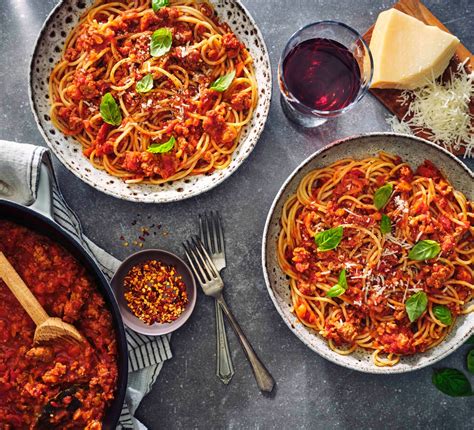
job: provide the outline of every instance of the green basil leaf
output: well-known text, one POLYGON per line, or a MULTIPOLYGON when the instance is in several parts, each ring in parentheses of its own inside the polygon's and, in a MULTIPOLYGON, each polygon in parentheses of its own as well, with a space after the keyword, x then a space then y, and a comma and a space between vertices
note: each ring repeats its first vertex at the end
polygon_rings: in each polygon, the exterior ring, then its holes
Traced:
POLYGON ((470 373, 474 373, 474 349, 471 349, 468 354, 467 357, 467 367, 470 373))
POLYGON ((348 286, 346 276, 346 269, 344 269, 340 272, 338 280, 338 284, 334 285, 331 289, 327 291, 326 296, 331 297, 337 297, 344 293, 347 290, 348 286))
POLYGON ((474 335, 473 335, 469 337, 466 342, 468 344, 474 344, 474 335))
POLYGON ((175 142, 175 138, 172 136, 167 142, 160 144, 152 144, 147 150, 148 152, 153 153, 166 153, 172 150, 174 146, 175 142))
POLYGON ((315 241, 318 246, 318 251, 326 251, 334 249, 338 246, 342 239, 343 233, 343 226, 339 226, 334 228, 320 232, 315 235, 315 241))
POLYGON ((383 234, 387 234, 391 232, 392 227, 390 218, 387 215, 383 214, 382 215, 382 216, 380 224, 380 229, 382 233, 383 234))
POLYGON ((141 80, 136 83, 136 91, 140 93, 146 93, 152 90, 154 82, 153 81, 153 76, 152 74, 148 74, 141 79, 141 80))
POLYGON ((455 397, 471 396, 473 394, 470 382, 462 372, 456 369, 447 368, 439 370, 435 370, 432 377, 432 382, 438 390, 450 396, 455 397))
POLYGON ((441 249, 439 244, 435 241, 431 240, 423 240, 416 243, 415 245, 410 251, 408 255, 409 259, 418 261, 427 260, 436 257, 439 253, 441 249))
POLYGON ((408 298, 405 303, 405 307, 410 321, 413 322, 417 320, 422 314, 425 310, 427 306, 428 302, 428 298, 425 292, 419 291, 408 298))
POLYGON ((219 92, 222 92, 228 89, 235 77, 235 70, 232 70, 232 71, 220 77, 212 83, 210 89, 212 89, 219 92))
POLYGON ((338 281, 338 284, 346 290, 348 287, 346 276, 346 269, 343 269, 340 273, 338 281))
POLYGON ((151 38, 150 47, 150 52, 151 56, 155 57, 159 57, 167 53, 171 49, 172 41, 172 34, 170 30, 166 28, 160 28, 153 33, 151 38))
POLYGON ((374 206, 379 210, 383 208, 388 202, 393 191, 393 185, 389 183, 381 187, 376 190, 374 196, 374 206))
POLYGON ((335 284, 331 289, 326 292, 326 296, 329 297, 337 297, 341 295, 346 291, 345 288, 338 284, 335 284))
POLYGON ((446 325, 451 325, 452 323, 452 316, 451 312, 449 308, 443 305, 437 305, 433 307, 433 313, 438 320, 442 323, 446 325))
POLYGON ((169 4, 169 0, 152 0, 152 8, 154 12, 156 12, 162 8, 168 6, 169 4))
POLYGON ((100 113, 104 121, 109 124, 117 126, 121 124, 122 120, 122 115, 119 107, 117 103, 111 93, 106 93, 102 98, 100 105, 100 113))

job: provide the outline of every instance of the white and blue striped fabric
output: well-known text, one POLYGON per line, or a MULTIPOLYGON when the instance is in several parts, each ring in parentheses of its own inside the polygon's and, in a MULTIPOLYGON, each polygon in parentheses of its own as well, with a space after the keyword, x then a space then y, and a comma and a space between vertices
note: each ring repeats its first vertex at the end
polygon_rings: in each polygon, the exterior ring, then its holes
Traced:
MULTIPOLYGON (((160 372, 164 361, 172 357, 170 346, 170 335, 158 337, 145 336, 128 329, 126 333, 128 345, 129 359, 128 365, 129 371, 126 398, 122 411, 117 429, 146 430, 145 426, 132 416, 135 412, 144 396, 150 391, 160 372)), ((26 205, 35 201, 41 163, 45 157, 50 157, 47 149, 33 145, 10 142, 0 140, 0 197, 26 205)), ((66 203, 55 179, 53 185, 53 209, 55 221, 84 246, 97 263, 100 268, 108 279, 112 277, 121 262, 89 240, 83 233, 79 219, 66 203)))

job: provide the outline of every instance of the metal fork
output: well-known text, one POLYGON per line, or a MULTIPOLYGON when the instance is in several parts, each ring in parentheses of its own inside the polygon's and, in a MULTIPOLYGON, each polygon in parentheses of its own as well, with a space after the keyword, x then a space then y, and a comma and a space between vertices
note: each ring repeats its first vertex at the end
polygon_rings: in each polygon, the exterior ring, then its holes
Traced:
POLYGON ((202 288, 205 294, 216 299, 227 317, 239 340, 253 371, 258 386, 261 391, 268 392, 272 392, 275 382, 273 378, 258 357, 227 305, 222 295, 224 284, 216 268, 199 237, 195 236, 190 240, 183 243, 186 254, 195 276, 202 288))
MULTIPOLYGON (((225 243, 221 217, 218 212, 199 214, 199 225, 200 237, 214 264, 219 273, 226 267, 225 250, 225 243)), ((216 374, 221 381, 225 384, 229 383, 235 373, 233 364, 229 349, 227 337, 224 322, 222 310, 216 299, 215 301, 216 333, 216 342, 217 356, 216 365, 216 374)))

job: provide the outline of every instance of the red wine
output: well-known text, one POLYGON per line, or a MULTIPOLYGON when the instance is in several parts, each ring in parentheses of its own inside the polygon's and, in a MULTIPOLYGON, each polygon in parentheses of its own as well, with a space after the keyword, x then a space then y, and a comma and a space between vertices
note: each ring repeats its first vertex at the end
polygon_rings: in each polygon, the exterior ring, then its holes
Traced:
POLYGON ((323 111, 334 111, 348 106, 357 96, 361 83, 360 71, 357 61, 351 52, 343 45, 333 40, 320 38, 315 38, 304 41, 295 47, 288 53, 283 62, 283 74, 286 87, 295 98, 308 108, 323 111))

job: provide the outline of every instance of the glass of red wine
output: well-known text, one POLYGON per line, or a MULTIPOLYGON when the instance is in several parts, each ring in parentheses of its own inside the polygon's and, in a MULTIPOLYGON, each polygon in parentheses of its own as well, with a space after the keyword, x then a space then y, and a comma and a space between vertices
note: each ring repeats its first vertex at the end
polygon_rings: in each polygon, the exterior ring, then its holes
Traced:
POLYGON ((345 24, 334 21, 320 21, 306 26, 294 33, 288 42, 282 54, 278 69, 282 108, 289 119, 304 127, 316 127, 322 124, 329 118, 338 116, 352 108, 366 93, 370 85, 373 72, 373 60, 368 46, 358 32, 345 24))

